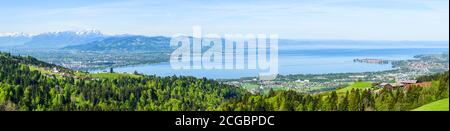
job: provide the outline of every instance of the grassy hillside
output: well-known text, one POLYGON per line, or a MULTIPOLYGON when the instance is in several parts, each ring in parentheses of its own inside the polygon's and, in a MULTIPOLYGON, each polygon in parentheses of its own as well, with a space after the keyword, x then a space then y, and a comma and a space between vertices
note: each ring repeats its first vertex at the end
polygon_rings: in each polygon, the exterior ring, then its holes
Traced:
POLYGON ((348 91, 351 91, 353 89, 364 89, 372 87, 372 83, 370 82, 353 82, 355 83, 350 83, 350 86, 349 86, 345 88, 340 89, 335 92, 339 93, 344 93, 348 91))
POLYGON ((449 111, 449 98, 445 98, 447 99, 443 99, 435 102, 430 103, 415 109, 412 111, 449 111))

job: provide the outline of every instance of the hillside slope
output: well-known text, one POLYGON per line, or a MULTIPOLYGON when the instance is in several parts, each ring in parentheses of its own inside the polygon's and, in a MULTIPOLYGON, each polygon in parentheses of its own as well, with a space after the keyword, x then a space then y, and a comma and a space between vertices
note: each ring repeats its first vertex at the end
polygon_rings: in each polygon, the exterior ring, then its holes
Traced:
MULTIPOLYGON (((235 97, 242 96, 245 91, 237 88, 219 83, 215 81, 204 79, 199 79, 192 77, 164 77, 136 75, 124 75, 112 73, 98 74, 85 74, 75 73, 56 76, 60 71, 53 72, 50 67, 58 68, 58 66, 41 62, 29 57, 12 56, 6 53, 0 53, 0 111, 103 111, 138 111, 142 110, 151 111, 186 111, 213 110, 217 108, 222 102, 235 97)), ((68 72, 74 72, 72 69, 68 72)))
POLYGON ((415 109, 412 111, 449 111, 449 98, 445 98, 447 99, 443 99, 435 102, 430 103, 415 109))

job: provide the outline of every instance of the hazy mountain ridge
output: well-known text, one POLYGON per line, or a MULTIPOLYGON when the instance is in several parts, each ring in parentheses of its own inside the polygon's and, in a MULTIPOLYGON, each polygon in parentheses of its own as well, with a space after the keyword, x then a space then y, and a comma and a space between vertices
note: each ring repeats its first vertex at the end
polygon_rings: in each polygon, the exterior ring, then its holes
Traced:
POLYGON ((30 41, 25 43, 24 46, 28 48, 61 48, 67 46, 83 44, 99 40, 104 39, 105 35, 98 31, 93 30, 91 31, 83 31, 79 32, 73 31, 53 32, 45 33, 34 36, 30 41))
MULTIPOLYGON (((15 47, 35 49, 37 48, 42 49, 61 49, 76 50, 99 51, 109 51, 113 50, 124 51, 171 51, 170 42, 170 37, 158 36, 128 35, 129 34, 121 35, 105 35, 96 30, 86 30, 84 31, 69 31, 51 32, 33 35, 22 33, 8 33, 0 34, 0 47, 15 47)), ((365 40, 304 40, 300 39, 296 40, 292 39, 279 39, 279 48, 282 50, 316 49, 378 49, 401 48, 448 48, 448 41, 399 41, 365 40)), ((191 39, 193 37, 185 36, 191 39)))
POLYGON ((84 50, 82 51, 112 51, 116 50, 121 51, 148 51, 165 52, 173 50, 170 46, 170 38, 168 37, 158 36, 154 37, 138 36, 120 36, 118 37, 111 37, 101 40, 88 43, 80 45, 68 46, 62 49, 84 50))
POLYGON ((5 34, 0 34, 0 47, 4 47, 19 46, 24 44, 25 43, 30 41, 32 37, 32 35, 23 33, 3 33, 5 34))

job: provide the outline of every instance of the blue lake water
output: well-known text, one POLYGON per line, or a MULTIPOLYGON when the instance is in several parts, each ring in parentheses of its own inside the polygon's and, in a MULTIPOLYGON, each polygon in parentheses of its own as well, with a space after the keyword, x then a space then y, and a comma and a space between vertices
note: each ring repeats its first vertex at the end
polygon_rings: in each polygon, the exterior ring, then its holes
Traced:
MULTIPOLYGON (((448 52, 448 48, 430 49, 423 48, 421 49, 325 49, 319 50, 315 49, 307 50, 298 50, 294 49, 284 50, 280 50, 278 59, 279 61, 279 74, 283 75, 292 74, 312 74, 335 73, 358 72, 375 71, 379 71, 392 69, 391 64, 377 64, 357 63, 353 62, 353 59, 358 58, 371 58, 391 60, 397 60, 412 59, 414 55, 427 54, 432 54, 448 52)), ((206 77, 212 79, 235 79, 243 77, 254 77, 258 76, 259 72, 258 70, 175 70, 171 68, 170 63, 160 63, 158 64, 142 65, 122 67, 113 69, 117 72, 131 72, 138 71, 138 72, 150 75, 166 76, 179 75, 201 77, 206 77)))

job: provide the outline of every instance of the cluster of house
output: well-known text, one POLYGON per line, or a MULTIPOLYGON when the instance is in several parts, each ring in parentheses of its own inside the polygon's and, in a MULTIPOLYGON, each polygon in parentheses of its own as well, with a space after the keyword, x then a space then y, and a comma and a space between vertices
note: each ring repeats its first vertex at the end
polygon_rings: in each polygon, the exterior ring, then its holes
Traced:
POLYGON ((60 70, 61 69, 59 69, 55 67, 53 68, 52 68, 51 72, 55 74, 58 74, 65 77, 72 77, 73 75, 60 70))
MULTIPOLYGON (((63 71, 59 69, 54 67, 55 68, 52 68, 51 72, 54 74, 58 74, 64 77, 72 77, 76 79, 91 80, 100 80, 97 78, 85 77, 75 76, 69 73, 63 71)), ((45 74, 46 77, 53 77, 49 74, 45 74)))
POLYGON ((424 87, 430 86, 431 84, 430 82, 418 83, 417 80, 405 80, 401 81, 397 81, 396 83, 374 83, 374 85, 375 87, 391 89, 400 88, 410 88, 412 85, 424 87))

